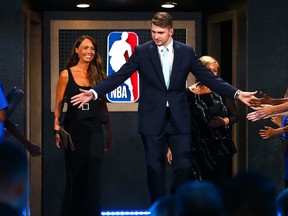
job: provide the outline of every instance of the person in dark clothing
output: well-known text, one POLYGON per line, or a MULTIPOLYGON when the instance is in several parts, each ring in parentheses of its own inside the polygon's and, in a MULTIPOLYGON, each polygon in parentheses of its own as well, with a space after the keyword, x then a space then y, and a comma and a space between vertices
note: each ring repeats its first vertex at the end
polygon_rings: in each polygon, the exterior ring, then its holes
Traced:
POLYGON ((69 145, 65 151, 66 173, 66 187, 63 207, 62 216, 78 216, 82 215, 89 216, 101 216, 100 198, 101 196, 100 180, 100 176, 104 152, 110 150, 112 139, 112 133, 109 121, 108 111, 105 97, 103 97, 85 104, 81 109, 77 109, 69 102, 71 97, 79 92, 79 88, 90 89, 92 85, 95 85, 105 78, 105 75, 100 56, 98 52, 95 40, 91 36, 83 35, 77 39, 67 63, 66 69, 61 72, 58 80, 56 92, 56 100, 54 114, 54 122, 55 144, 60 149, 64 147, 60 135, 60 130, 62 126, 71 136, 73 147, 69 145), (63 123, 61 121, 62 108, 66 98, 68 100, 67 109, 63 123), (105 144, 104 128, 107 132, 106 146, 105 144))

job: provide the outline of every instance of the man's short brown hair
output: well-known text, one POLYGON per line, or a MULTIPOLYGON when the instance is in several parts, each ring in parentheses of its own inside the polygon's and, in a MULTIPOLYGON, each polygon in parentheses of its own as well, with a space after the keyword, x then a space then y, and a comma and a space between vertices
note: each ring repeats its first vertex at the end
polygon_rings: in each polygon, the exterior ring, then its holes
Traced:
POLYGON ((158 12, 153 16, 152 20, 152 24, 157 26, 160 27, 165 28, 167 27, 171 29, 172 27, 173 29, 173 24, 172 17, 169 13, 165 12, 158 12))

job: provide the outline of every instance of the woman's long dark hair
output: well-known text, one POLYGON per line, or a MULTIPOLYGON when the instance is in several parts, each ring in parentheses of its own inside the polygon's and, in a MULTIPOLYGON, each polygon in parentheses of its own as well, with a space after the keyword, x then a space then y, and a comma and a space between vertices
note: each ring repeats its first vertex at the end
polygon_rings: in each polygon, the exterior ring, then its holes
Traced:
POLYGON ((96 42, 94 38, 88 35, 83 35, 79 36, 74 45, 72 49, 71 54, 66 63, 66 68, 69 68, 76 65, 79 61, 79 57, 77 53, 75 52, 75 48, 79 48, 80 44, 84 41, 83 40, 87 39, 91 41, 95 49, 95 55, 93 59, 90 63, 88 69, 88 80, 90 81, 91 85, 95 85, 100 82, 107 77, 106 72, 105 74, 104 68, 102 64, 102 59, 99 53, 98 52, 98 48, 96 42))

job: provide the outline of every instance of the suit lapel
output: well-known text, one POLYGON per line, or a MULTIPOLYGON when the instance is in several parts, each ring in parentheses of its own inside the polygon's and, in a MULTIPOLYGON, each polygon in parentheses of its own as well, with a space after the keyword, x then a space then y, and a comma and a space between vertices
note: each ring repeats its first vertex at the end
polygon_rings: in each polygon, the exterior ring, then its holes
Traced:
POLYGON ((177 74, 177 68, 180 68, 179 64, 180 64, 182 57, 183 59, 182 55, 181 48, 180 50, 179 44, 175 43, 175 41, 173 42, 174 56, 172 68, 170 79, 170 85, 172 84, 174 79, 176 78, 177 74))

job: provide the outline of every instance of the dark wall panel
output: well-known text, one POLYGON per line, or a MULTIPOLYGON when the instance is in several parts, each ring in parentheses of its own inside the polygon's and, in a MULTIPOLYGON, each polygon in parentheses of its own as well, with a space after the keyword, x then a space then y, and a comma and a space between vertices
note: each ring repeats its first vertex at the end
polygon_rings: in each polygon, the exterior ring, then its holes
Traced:
MULTIPOLYGON (((22 10, 22 0, 14 0, 16 1, 7 2, 5 1, 1 2, 0 13, 0 47, 1 51, 0 60, 0 79, 3 85, 6 94, 15 86, 24 90, 25 92, 24 79, 24 71, 25 67, 23 59, 24 59, 24 34, 25 36, 24 27, 24 16, 22 10)), ((20 130, 23 131, 24 123, 24 101, 21 101, 17 107, 15 111, 11 116, 11 120, 18 125, 20 130)))
POLYGON ((113 133, 113 149, 104 155, 104 162, 102 178, 103 191, 102 198, 102 207, 106 210, 132 210, 139 209, 144 210, 149 207, 149 201, 147 184, 146 179, 146 168, 145 163, 144 150, 140 136, 138 133, 138 116, 137 112, 120 113, 120 112, 110 113, 110 115, 113 133))
MULTIPOLYGON (((260 90, 268 94, 273 97, 283 97, 288 85, 288 29, 287 18, 288 2, 285 0, 268 0, 264 2, 260 1, 248 1, 248 72, 247 76, 249 81, 247 84, 249 89, 260 90)), ((249 167, 262 170, 272 178, 280 190, 284 188, 283 180, 284 174, 283 165, 280 154, 281 153, 279 139, 275 137, 268 140, 262 140, 259 135, 259 130, 266 125, 276 127, 269 119, 256 122, 248 122, 248 135, 249 143, 248 158, 249 167)), ((253 111, 250 108, 249 112, 253 111)))

